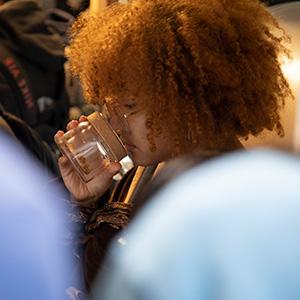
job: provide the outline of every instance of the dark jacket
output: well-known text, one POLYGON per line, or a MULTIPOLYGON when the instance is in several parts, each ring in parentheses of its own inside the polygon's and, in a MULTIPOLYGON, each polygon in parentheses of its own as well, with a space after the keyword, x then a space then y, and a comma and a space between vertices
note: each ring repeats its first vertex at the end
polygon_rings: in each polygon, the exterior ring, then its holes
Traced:
POLYGON ((32 98, 31 113, 30 117, 23 111, 29 108, 23 103, 17 103, 15 92, 8 81, 7 77, 0 71, 0 102, 6 110, 21 118, 38 131, 47 142, 51 143, 55 132, 64 126, 67 120, 68 106, 68 102, 64 90, 64 35, 54 27, 60 23, 64 25, 71 20, 66 19, 59 19, 51 22, 55 16, 44 11, 33 1, 10 1, 0 7, 0 46, 3 47, 13 55, 21 66, 28 80, 28 84, 32 98))
POLYGON ((60 173, 58 168, 56 156, 55 155, 50 148, 40 137, 34 129, 33 129, 23 121, 17 117, 12 114, 4 111, 0 104, 0 129, 1 131, 5 130, 8 134, 16 138, 16 140, 22 144, 28 152, 36 158, 45 167, 50 171, 50 176, 54 178, 60 176, 60 173))

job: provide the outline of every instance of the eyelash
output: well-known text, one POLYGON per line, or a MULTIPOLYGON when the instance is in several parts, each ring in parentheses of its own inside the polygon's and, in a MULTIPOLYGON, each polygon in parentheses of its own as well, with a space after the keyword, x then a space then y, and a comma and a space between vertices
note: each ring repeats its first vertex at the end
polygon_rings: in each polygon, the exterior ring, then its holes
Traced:
POLYGON ((136 107, 136 104, 124 104, 124 106, 125 108, 132 109, 136 107))
POLYGON ((125 113, 127 116, 128 117, 137 113, 137 106, 134 102, 133 104, 124 104, 123 106, 125 111, 128 111, 125 113))

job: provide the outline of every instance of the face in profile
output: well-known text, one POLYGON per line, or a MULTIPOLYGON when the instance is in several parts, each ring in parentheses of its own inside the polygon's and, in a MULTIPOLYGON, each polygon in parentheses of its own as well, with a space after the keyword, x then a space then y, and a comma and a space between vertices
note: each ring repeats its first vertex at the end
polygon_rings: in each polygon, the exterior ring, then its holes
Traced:
MULTIPOLYGON (((162 129, 162 133, 158 136, 154 137, 155 150, 151 149, 149 141, 147 137, 149 131, 146 127, 146 115, 144 110, 139 108, 136 103, 130 100, 114 103, 113 105, 117 105, 117 108, 112 109, 110 108, 110 122, 112 126, 117 132, 121 138, 128 152, 130 152, 135 165, 146 166, 155 164, 165 160, 171 157, 172 149, 170 146, 170 139, 166 131, 162 129)), ((111 108, 111 103, 107 105, 111 108)))

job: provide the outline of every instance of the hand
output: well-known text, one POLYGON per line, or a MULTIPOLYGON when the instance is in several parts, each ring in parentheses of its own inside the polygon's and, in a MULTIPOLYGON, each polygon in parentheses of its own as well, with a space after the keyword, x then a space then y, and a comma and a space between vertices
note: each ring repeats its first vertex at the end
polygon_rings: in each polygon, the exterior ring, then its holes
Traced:
MULTIPOLYGON (((60 157, 58 162, 61 174, 65 185, 72 195, 75 201, 85 206, 89 205, 95 201, 107 191, 110 186, 112 182, 112 177, 119 172, 121 167, 119 163, 111 162, 104 160, 103 161, 102 169, 98 176, 97 176, 90 181, 86 183, 82 180, 67 157, 64 156, 60 157)), ((70 130, 78 126, 80 122, 88 121, 85 116, 81 116, 78 121, 74 120, 70 121, 67 126, 67 130, 70 130)), ((54 138, 56 142, 64 133, 63 131, 58 131, 54 138)))

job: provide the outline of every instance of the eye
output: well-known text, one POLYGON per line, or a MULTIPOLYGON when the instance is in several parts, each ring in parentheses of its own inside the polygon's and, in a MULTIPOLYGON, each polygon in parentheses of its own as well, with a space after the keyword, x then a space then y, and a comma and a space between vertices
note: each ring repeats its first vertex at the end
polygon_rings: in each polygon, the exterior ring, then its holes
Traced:
POLYGON ((123 108, 129 109, 133 109, 137 106, 136 103, 126 103, 122 105, 125 107, 123 108))
POLYGON ((137 109, 137 104, 133 102, 126 102, 128 103, 123 103, 122 105, 122 109, 124 113, 127 117, 136 113, 137 109))

